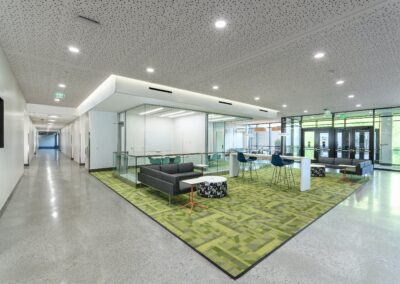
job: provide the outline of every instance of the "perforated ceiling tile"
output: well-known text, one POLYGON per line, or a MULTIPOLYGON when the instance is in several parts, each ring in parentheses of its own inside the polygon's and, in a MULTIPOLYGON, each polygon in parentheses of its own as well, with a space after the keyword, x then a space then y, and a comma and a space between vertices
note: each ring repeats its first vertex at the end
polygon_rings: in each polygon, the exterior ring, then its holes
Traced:
POLYGON ((347 93, 354 93, 364 108, 400 104, 398 93, 400 26, 400 1, 361 1, 352 0, 330 1, 251 1, 247 0, 201 1, 174 0, 110 1, 41 1, 1 0, 0 5, 0 42, 5 51, 28 102, 47 104, 55 104, 52 98, 59 82, 67 83, 66 98, 60 105, 76 107, 111 73, 225 97, 254 104, 253 96, 260 96, 261 100, 256 103, 266 107, 279 108, 284 103, 288 104, 287 114, 301 113, 305 106, 310 112, 321 112, 324 107, 340 110, 354 109, 347 98, 347 93), (318 50, 324 50, 327 54, 326 59, 316 62, 311 55, 318 50), (225 19, 229 25, 223 30, 216 30, 213 23, 218 19, 225 19), (81 51, 79 55, 69 53, 67 47, 71 45, 79 47, 81 51), (78 14, 99 21, 100 26, 78 18, 78 14), (346 83, 339 89, 334 83, 338 77, 346 79, 346 83), (147 66, 155 67, 156 72, 150 75, 145 72, 147 66), (219 84, 220 90, 216 93, 211 90, 212 84, 219 84))

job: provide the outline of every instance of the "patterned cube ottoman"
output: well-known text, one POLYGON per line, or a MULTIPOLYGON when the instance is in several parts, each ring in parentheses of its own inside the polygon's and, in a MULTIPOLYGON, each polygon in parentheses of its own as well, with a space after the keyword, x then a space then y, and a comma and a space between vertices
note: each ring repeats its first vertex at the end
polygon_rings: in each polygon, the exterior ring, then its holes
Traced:
POLYGON ((217 176, 204 176, 200 178, 204 181, 197 185, 197 194, 202 197, 209 198, 221 198, 227 195, 227 179, 223 177, 217 176))
POLYGON ((311 164, 311 177, 325 177, 325 165, 313 164, 311 164))

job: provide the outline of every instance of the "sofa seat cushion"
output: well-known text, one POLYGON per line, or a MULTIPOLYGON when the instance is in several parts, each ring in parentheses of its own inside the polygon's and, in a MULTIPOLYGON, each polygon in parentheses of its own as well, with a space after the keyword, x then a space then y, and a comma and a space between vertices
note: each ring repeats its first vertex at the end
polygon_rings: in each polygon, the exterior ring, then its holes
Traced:
POLYGON ((178 173, 178 165, 176 164, 165 164, 160 166, 160 170, 165 173, 171 174, 175 174, 178 173))

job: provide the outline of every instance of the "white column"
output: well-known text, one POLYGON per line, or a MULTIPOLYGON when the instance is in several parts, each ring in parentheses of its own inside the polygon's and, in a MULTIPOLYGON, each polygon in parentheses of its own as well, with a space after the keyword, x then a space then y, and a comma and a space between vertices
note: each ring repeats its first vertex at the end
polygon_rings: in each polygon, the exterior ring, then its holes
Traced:
POLYGON ((239 163, 237 159, 237 153, 230 153, 230 157, 229 164, 230 165, 229 169, 229 173, 230 177, 236 177, 238 175, 239 169, 239 163))
POLYGON ((310 189, 311 187, 311 160, 308 158, 301 158, 301 163, 300 168, 301 172, 300 185, 300 191, 306 191, 310 189))

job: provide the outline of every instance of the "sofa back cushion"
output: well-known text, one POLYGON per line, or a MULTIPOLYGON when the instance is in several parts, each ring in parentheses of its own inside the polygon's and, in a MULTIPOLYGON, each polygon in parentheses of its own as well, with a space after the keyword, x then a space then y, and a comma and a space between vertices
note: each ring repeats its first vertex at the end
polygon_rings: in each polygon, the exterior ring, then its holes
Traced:
POLYGON ((178 173, 178 165, 176 164, 165 164, 160 166, 160 170, 165 173, 171 174, 175 174, 178 173))
POLYGON ((352 161, 351 159, 343 158, 335 158, 335 165, 342 165, 340 164, 347 165, 352 165, 352 161))
POLYGON ((160 170, 160 166, 158 165, 147 165, 145 166, 141 166, 140 168, 140 172, 144 174, 150 175, 154 175, 154 173, 160 170))
POLYGON ((319 163, 328 164, 334 164, 334 160, 335 160, 334 158, 324 157, 319 157, 318 160, 319 163))
POLYGON ((178 172, 180 173, 189 172, 193 172, 194 170, 194 168, 193 163, 189 162, 191 163, 184 163, 178 164, 178 172))

